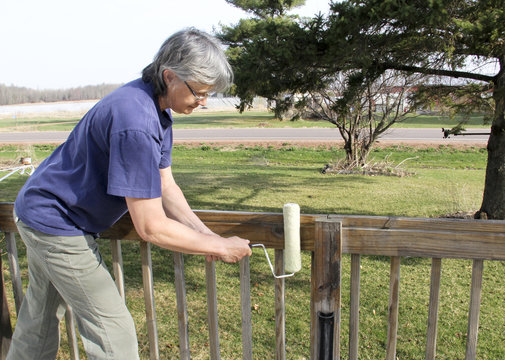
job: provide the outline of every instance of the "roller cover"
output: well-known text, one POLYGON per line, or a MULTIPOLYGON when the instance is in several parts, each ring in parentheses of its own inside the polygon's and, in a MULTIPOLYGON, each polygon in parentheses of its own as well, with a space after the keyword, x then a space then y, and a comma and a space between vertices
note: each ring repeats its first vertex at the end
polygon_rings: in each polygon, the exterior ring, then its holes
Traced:
POLYGON ((299 204, 289 203, 284 205, 283 210, 284 225, 285 247, 284 253, 285 273, 294 273, 301 270, 301 260, 300 237, 300 209, 299 204))

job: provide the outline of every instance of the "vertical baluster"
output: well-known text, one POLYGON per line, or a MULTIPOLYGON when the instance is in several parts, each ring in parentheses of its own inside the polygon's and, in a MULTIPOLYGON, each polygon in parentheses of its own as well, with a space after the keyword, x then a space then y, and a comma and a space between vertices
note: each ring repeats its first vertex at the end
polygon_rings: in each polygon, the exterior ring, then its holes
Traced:
POLYGON ((154 297, 154 287, 152 269, 152 261, 150 243, 142 241, 140 243, 140 250, 142 262, 143 285, 146 314, 146 318, 150 351, 150 360, 159 360, 159 350, 157 329, 156 320, 156 315, 154 297))
POLYGON ((67 335, 69 344, 70 354, 70 358, 73 360, 79 360, 79 352, 77 336, 76 331, 76 327, 72 308, 66 303, 65 322, 67 335))
MULTIPOLYGON (((285 283, 284 278, 275 279, 275 304, 276 336, 276 360, 285 360, 286 356, 285 351, 285 338, 286 340, 285 331, 285 283)), ((275 274, 284 274, 284 250, 275 250, 275 274)))
POLYGON ((220 360, 219 337, 218 319, 217 302, 217 292, 216 281, 215 262, 206 262, 206 282, 207 296, 208 316, 209 330, 210 352, 210 356, 211 360, 220 360))
POLYGON ((178 319, 178 325, 180 348, 180 360, 190 360, 189 339, 189 332, 188 319, 186 295, 183 254, 178 252, 173 252, 174 262, 175 281, 178 319))
POLYGON ((122 298, 126 301, 124 280, 123 263, 121 247, 121 240, 110 240, 111 246, 112 264, 115 281, 117 287, 120 294, 122 298))
POLYGON ((349 342, 349 360, 358 360, 359 338, 359 314, 360 292, 360 261, 361 259, 359 254, 351 254, 351 282, 350 305, 350 319, 349 342))
POLYGON ((396 351, 397 340, 398 320, 399 296, 400 270, 400 266, 401 258, 397 256, 393 256, 391 259, 390 282, 389 309, 388 334, 387 339, 386 360, 396 360, 396 351))
POLYGON ((0 303, 1 301, 0 308, 0 359, 3 360, 5 359, 11 343, 12 335, 13 334, 12 329, 10 315, 5 288, 4 276, 3 269, 2 259, 3 253, 1 248, 0 250, 0 303))
POLYGON ((426 351, 425 360, 435 360, 436 354, 437 335, 438 319, 439 297, 441 273, 441 258, 432 258, 430 288, 429 307, 427 331, 426 351))
POLYGON ((20 270, 19 265, 18 255, 15 237, 15 234, 11 232, 5 233, 6 247, 8 254, 9 264, 14 295, 15 302, 16 312, 19 316, 19 311, 24 295, 23 290, 20 270))
POLYGON ((483 260, 474 260, 473 262, 470 301, 468 323, 466 351, 465 360, 472 360, 476 359, 477 346, 478 330, 481 296, 483 273, 483 260))
POLYGON ((249 257, 244 257, 240 262, 240 277, 241 299, 242 328, 243 360, 252 360, 252 330, 251 309, 250 286, 250 274, 249 257))

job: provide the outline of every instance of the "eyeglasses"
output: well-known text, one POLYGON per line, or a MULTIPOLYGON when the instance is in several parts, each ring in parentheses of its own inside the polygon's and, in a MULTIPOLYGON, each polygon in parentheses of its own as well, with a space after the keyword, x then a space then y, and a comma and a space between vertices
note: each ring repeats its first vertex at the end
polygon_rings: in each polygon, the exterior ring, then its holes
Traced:
POLYGON ((196 93, 190 86, 187 82, 188 81, 184 81, 185 84, 188 88, 194 97, 196 102, 199 102, 207 98, 209 95, 210 94, 206 93, 202 96, 198 96, 196 93))

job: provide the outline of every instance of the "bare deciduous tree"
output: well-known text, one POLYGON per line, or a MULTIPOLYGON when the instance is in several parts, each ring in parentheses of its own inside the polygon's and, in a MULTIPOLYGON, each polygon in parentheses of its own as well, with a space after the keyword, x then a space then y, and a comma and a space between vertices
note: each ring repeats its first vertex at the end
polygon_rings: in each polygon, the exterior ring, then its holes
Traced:
POLYGON ((345 91, 354 74, 340 74, 329 80, 329 86, 321 90, 308 92, 303 98, 302 103, 310 110, 310 116, 319 118, 328 121, 337 127, 344 141, 344 148, 346 152, 346 167, 361 167, 365 165, 370 151, 373 145, 392 125, 404 121, 416 109, 409 107, 409 97, 420 77, 408 76, 398 72, 389 71, 372 81, 365 81, 359 91, 349 95, 345 91))

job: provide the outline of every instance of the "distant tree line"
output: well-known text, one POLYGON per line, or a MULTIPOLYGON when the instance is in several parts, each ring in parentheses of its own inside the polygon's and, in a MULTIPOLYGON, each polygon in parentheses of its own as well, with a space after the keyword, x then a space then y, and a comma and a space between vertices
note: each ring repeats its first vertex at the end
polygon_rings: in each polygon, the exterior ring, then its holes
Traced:
POLYGON ((40 90, 23 87, 11 86, 0 84, 0 105, 5 105, 26 103, 47 102, 67 101, 88 100, 100 99, 121 85, 122 84, 109 84, 93 85, 63 89, 46 89, 40 90))

